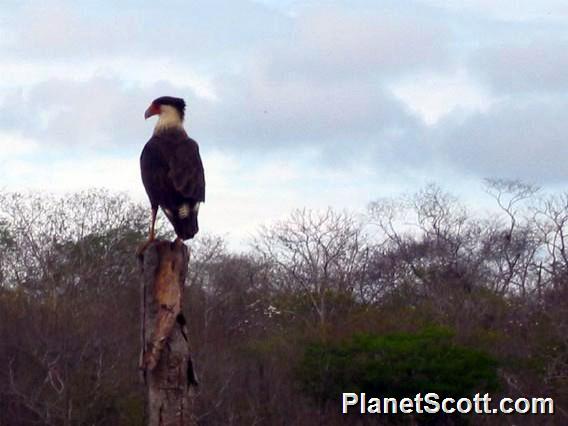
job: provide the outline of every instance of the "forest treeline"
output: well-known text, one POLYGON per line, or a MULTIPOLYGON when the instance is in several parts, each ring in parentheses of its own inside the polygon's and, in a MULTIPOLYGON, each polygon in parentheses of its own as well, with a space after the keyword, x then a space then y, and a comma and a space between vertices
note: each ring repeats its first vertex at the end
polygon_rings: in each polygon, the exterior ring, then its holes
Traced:
MULTIPOLYGON (((515 424, 519 425, 568 424, 568 193, 543 194, 535 187, 520 182, 488 180, 484 186, 495 207, 486 213, 474 211, 434 184, 413 194, 373 201, 365 212, 295 210, 287 219, 260 228, 245 253, 228 250, 225 240, 212 234, 199 236, 191 245, 190 273, 185 294, 185 308, 200 386, 195 412, 200 425, 515 424), (377 416, 341 415, 340 392, 364 392, 378 396, 413 396, 417 392, 434 392, 457 397, 489 392, 495 397, 554 397, 555 416, 377 416)), ((146 236, 149 210, 121 194, 93 190, 59 197, 36 193, 0 193, 0 425, 140 425, 144 415, 144 389, 137 370, 139 347, 139 268, 134 252, 146 236)), ((167 224, 160 223, 161 235, 170 239, 167 224)))

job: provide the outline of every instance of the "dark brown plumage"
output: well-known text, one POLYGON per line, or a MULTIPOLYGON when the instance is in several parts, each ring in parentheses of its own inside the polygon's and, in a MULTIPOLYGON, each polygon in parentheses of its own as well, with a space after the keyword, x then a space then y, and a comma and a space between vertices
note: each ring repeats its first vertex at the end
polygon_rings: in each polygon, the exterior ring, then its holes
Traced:
POLYGON ((154 222, 158 207, 162 209, 173 226, 178 238, 185 240, 192 238, 198 231, 198 219, 199 203, 205 201, 205 182, 203 165, 200 157, 198 144, 188 136, 182 126, 185 104, 181 98, 163 97, 155 100, 145 113, 147 119, 150 115, 160 114, 160 118, 152 136, 143 149, 140 159, 142 180, 151 204, 152 212, 152 220, 149 240, 154 240, 154 222))

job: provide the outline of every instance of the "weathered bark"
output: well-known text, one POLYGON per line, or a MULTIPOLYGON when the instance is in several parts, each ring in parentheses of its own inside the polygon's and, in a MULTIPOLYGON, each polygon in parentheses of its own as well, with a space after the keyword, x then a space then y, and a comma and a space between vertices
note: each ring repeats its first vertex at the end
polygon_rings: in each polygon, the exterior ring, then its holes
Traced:
POLYGON ((148 246, 141 261, 142 268, 141 291, 141 329, 142 349, 140 359, 140 366, 147 388, 147 426, 175 426, 196 425, 193 410, 193 399, 191 387, 197 385, 191 358, 185 318, 182 311, 183 290, 188 268, 189 255, 187 247, 182 242, 156 241, 148 246))

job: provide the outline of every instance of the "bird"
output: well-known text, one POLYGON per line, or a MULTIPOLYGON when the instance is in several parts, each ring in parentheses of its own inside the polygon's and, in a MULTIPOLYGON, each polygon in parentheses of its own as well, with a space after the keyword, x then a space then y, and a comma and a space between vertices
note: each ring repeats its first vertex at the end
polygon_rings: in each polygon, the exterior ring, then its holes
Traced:
POLYGON ((176 243, 193 238, 198 231, 198 215, 200 204, 205 201, 205 178, 203 164, 200 156, 198 143, 188 136, 184 128, 185 109, 186 105, 184 99, 170 96, 163 96, 154 100, 146 110, 144 115, 146 119, 158 114, 158 120, 153 131, 152 136, 144 146, 140 158, 141 178, 151 206, 151 220, 148 240, 138 250, 139 256, 155 238, 155 223, 158 209, 160 206, 167 218, 172 225, 177 236, 176 243))

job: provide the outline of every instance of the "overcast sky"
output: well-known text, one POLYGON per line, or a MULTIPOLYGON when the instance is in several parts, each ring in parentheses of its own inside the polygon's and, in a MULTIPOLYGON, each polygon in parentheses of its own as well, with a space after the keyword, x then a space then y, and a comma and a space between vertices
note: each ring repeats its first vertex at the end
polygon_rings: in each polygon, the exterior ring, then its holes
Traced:
POLYGON ((144 121, 143 112, 153 99, 164 94, 184 97, 188 105, 186 126, 190 135, 200 143, 207 178, 207 202, 200 211, 201 229, 239 241, 261 224, 285 216, 295 207, 363 209, 373 199, 419 188, 432 181, 474 202, 484 177, 518 178, 545 186, 564 189, 568 183, 568 5, 565 0, 391 0, 298 0, 108 1, 2 0, 0 8, 0 189, 17 190, 30 188, 59 192, 95 187, 126 191, 139 201, 146 201, 139 175, 138 155, 151 133, 156 119, 144 121))

